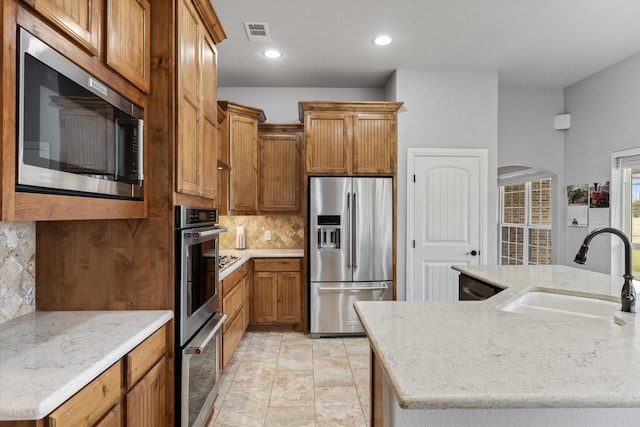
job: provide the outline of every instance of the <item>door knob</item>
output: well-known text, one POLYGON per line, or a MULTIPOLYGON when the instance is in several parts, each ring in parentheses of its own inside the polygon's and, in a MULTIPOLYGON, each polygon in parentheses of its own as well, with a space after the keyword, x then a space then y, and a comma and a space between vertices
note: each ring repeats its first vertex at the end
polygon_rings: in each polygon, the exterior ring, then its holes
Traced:
POLYGON ((474 250, 470 250, 472 251, 466 253, 466 255, 468 255, 475 256, 479 254, 479 251, 474 250))

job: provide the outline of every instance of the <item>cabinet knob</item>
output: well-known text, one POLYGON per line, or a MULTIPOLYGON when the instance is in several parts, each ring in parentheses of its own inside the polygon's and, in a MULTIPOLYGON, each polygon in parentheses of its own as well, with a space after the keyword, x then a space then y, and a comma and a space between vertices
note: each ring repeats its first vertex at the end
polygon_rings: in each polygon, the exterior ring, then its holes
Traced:
POLYGON ((466 253, 466 255, 468 255, 475 256, 479 254, 480 252, 475 250, 471 250, 471 251, 466 253))

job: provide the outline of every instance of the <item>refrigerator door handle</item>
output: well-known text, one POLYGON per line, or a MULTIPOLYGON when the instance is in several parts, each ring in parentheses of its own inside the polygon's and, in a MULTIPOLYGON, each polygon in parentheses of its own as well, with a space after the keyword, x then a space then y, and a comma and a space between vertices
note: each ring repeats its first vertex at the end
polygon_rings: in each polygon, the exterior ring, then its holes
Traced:
POLYGON ((356 234, 357 226, 356 222, 357 220, 357 193, 354 192, 353 195, 352 220, 353 220, 351 237, 352 241, 352 245, 351 245, 353 257, 353 267, 354 269, 358 267, 357 262, 357 238, 356 234))
POLYGON ((341 288, 335 287, 326 287, 318 286, 318 291, 340 292, 357 291, 372 291, 387 290, 388 286, 385 284, 381 284, 380 286, 370 287, 356 287, 358 286, 341 288))
POLYGON ((347 236, 348 248, 347 248, 349 256, 348 263, 347 267, 352 268, 352 244, 353 242, 351 236, 351 224, 352 220, 351 205, 351 194, 349 191, 347 194, 347 236))

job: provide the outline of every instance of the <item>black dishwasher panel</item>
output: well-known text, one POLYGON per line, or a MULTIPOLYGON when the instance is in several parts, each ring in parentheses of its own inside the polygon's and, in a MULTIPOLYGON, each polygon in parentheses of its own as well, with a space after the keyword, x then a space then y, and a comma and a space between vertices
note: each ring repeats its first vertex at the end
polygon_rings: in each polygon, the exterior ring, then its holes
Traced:
POLYGON ((459 301, 481 300, 485 300, 502 291, 503 289, 470 277, 460 273, 459 280, 459 301))

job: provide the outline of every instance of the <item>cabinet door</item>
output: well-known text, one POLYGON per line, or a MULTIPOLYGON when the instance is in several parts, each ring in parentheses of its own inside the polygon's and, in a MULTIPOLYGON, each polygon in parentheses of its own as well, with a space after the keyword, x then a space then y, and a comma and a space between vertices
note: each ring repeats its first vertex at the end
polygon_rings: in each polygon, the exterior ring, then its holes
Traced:
POLYGON ((91 0, 23 0, 70 38, 94 55, 99 55, 101 42, 100 43, 103 8, 101 1, 91 0))
POLYGON ((252 278, 250 274, 246 274, 243 279, 244 291, 244 308, 243 317, 244 315, 243 324, 243 331, 247 329, 251 319, 251 294, 252 278))
POLYGON ((150 427, 165 426, 167 421, 165 417, 166 411, 165 374, 166 366, 165 357, 162 357, 149 371, 126 395, 126 425, 131 426, 150 427))
POLYGON ((256 272, 254 275, 252 306, 252 315, 253 323, 272 323, 277 321, 277 302, 278 296, 277 287, 278 273, 268 272, 256 272))
POLYGON ((353 134, 353 173, 358 174, 390 174, 396 172, 397 156, 397 142, 396 119, 395 114, 374 114, 360 113, 354 115, 353 134))
POLYGON ((229 209, 237 213, 256 213, 258 206, 258 190, 257 175, 258 171, 257 156, 257 120, 230 113, 229 118, 230 163, 232 167, 230 174, 229 209))
POLYGON ((310 174, 317 173, 338 174, 351 173, 351 157, 352 121, 350 115, 339 113, 310 113, 305 115, 305 151, 306 173, 310 174))
POLYGON ((200 193, 204 197, 215 199, 217 195, 217 169, 218 145, 220 142, 217 136, 217 124, 218 120, 217 111, 217 93, 216 58, 217 52, 213 40, 204 32, 201 42, 202 68, 201 101, 202 99, 202 166, 201 189, 200 193))
POLYGON ((122 413, 120 404, 115 405, 94 427, 122 427, 122 413))
POLYGON ((106 63, 131 82, 147 93, 149 93, 150 85, 150 6, 148 0, 107 0, 107 19, 105 36, 107 41, 106 63))
POLYGON ((278 274, 278 293, 277 298, 278 302, 277 309, 277 321, 285 323, 298 323, 301 319, 301 291, 300 287, 301 283, 300 272, 282 272, 278 274))
POLYGON ((301 137, 296 134, 261 134, 258 150, 259 162, 259 184, 260 188, 259 199, 259 207, 261 212, 300 212, 301 202, 302 172, 301 147, 301 137))
POLYGON ((200 118, 201 112, 200 85, 200 47, 201 23, 197 14, 189 0, 180 0, 178 7, 178 93, 178 110, 176 191, 184 194, 198 195, 200 190, 201 164, 200 146, 202 134, 200 118))

